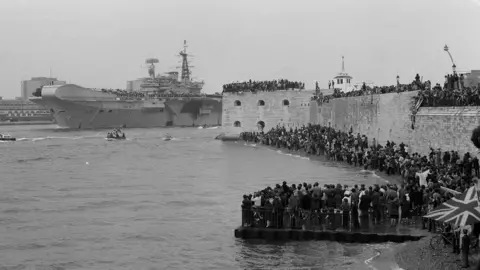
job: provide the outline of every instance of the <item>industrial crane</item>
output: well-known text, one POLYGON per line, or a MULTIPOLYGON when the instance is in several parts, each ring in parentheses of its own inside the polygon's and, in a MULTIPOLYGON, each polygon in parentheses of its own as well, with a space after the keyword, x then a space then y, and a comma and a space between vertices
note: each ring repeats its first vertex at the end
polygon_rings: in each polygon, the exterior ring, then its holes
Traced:
POLYGON ((454 62, 453 58, 450 52, 449 53, 449 49, 447 45, 444 46, 444 52, 445 50, 448 54, 451 60, 452 64, 453 74, 457 73, 456 72, 456 66, 454 62))

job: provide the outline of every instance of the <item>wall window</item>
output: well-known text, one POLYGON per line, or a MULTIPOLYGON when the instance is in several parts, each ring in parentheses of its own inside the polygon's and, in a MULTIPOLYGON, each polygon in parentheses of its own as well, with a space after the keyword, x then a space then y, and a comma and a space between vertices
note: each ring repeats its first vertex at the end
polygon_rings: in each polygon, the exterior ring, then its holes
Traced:
POLYGON ((258 121, 257 123, 257 127, 259 131, 263 131, 264 127, 265 129, 265 125, 264 121, 258 121))
POLYGON ((265 102, 263 100, 259 100, 257 103, 258 106, 265 106, 265 102))
POLYGON ((241 127, 241 122, 239 121, 235 121, 234 123, 234 127, 241 127))
POLYGON ((283 102, 283 106, 289 106, 289 101, 285 99, 286 100, 283 100, 282 104, 283 102))
POLYGON ((235 100, 234 102, 234 106, 241 106, 241 102, 239 100, 235 100))

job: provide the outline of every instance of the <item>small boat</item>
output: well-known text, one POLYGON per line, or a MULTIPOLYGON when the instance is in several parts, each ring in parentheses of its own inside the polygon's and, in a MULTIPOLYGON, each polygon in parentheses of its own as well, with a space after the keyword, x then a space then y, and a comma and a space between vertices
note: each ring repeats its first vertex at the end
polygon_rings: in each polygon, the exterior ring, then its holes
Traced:
POLYGON ((107 133, 107 135, 105 139, 109 141, 120 140, 125 140, 126 138, 125 133, 122 132, 118 130, 115 130, 112 132, 107 133))
POLYGON ((169 141, 173 139, 174 138, 170 135, 168 134, 162 139, 165 141, 169 141))
POLYGON ((16 138, 12 137, 10 136, 12 135, 6 134, 0 134, 0 141, 16 141, 16 138))

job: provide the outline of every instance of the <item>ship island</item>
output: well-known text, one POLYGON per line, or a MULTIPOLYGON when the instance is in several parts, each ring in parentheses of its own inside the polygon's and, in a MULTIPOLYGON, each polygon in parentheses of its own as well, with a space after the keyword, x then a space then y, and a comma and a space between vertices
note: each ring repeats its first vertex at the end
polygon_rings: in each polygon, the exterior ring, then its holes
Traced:
POLYGON ((117 89, 100 89, 86 88, 75 84, 53 85, 46 85, 37 89, 29 100, 48 109, 58 125, 62 127, 76 129, 127 128, 144 128, 173 126, 178 127, 205 126, 220 126, 222 119, 222 94, 206 94, 201 91, 205 82, 193 79, 187 49, 187 43, 185 39, 183 48, 178 55, 182 60, 180 79, 178 71, 172 71, 161 74, 156 74, 155 65, 159 60, 155 58, 149 58, 144 61, 148 66, 148 77, 141 79, 138 89, 121 90, 117 89))

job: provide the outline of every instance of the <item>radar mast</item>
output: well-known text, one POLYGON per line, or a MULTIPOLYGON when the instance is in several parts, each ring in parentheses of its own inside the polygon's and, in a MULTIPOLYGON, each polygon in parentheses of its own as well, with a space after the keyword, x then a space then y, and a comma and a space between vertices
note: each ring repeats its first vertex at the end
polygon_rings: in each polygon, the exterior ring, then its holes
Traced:
POLYGON ((149 58, 145 60, 146 65, 147 64, 149 64, 148 69, 149 77, 150 75, 151 79, 155 79, 155 64, 160 62, 159 61, 159 60, 155 58, 149 58))
POLYGON ((184 40, 184 48, 179 54, 182 58, 181 74, 181 78, 182 82, 187 83, 189 80, 190 82, 190 76, 191 74, 188 59, 187 46, 188 48, 186 40, 184 40))

